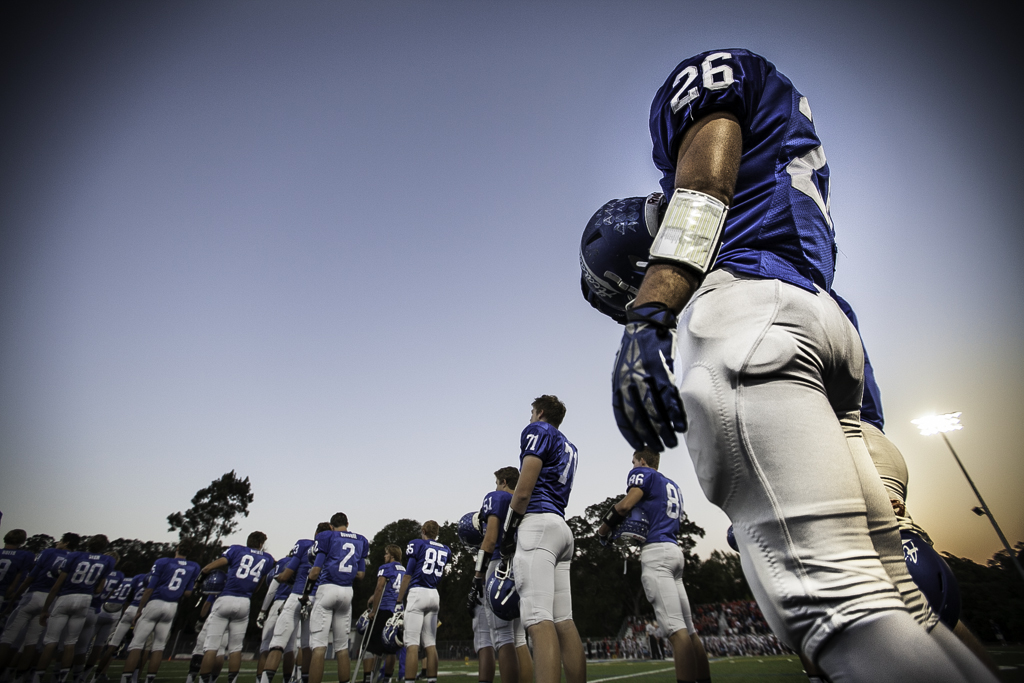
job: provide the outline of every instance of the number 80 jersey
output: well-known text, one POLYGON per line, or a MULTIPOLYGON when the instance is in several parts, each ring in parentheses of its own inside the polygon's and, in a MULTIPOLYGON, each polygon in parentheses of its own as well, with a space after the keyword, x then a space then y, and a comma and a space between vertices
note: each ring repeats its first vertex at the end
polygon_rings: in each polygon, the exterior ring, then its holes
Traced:
POLYGON ((676 483, 650 467, 635 467, 629 473, 627 479, 627 492, 633 488, 640 488, 644 495, 637 505, 645 514, 649 523, 649 528, 645 544, 669 542, 676 543, 682 513, 682 495, 676 483))
POLYGON ((775 66, 760 56, 740 48, 705 52, 677 65, 652 102, 650 121, 654 163, 663 173, 662 188, 669 199, 674 191, 678 149, 689 127, 709 113, 727 110, 738 118, 743 138, 741 161, 734 195, 723 231, 722 244, 715 267, 728 266, 732 271, 758 277, 778 279, 814 292, 814 284, 829 291, 834 274, 836 249, 832 221, 829 213, 830 181, 825 154, 815 131, 809 102, 775 66))

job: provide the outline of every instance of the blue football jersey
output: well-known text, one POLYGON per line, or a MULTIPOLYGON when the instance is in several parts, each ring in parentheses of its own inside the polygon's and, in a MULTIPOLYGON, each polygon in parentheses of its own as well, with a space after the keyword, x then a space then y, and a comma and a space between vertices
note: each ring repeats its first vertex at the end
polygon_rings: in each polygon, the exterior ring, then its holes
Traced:
MULTIPOLYGON (((862 336, 861 338, 864 360, 864 386, 861 409, 861 421, 870 423, 884 433, 884 418, 879 387, 876 382, 872 366, 862 336)), ((856 315, 849 303, 833 290, 829 292, 859 333, 859 323, 856 315)))
POLYGON ((398 593, 403 578, 406 574, 406 568, 398 562, 393 562, 382 565, 378 571, 378 577, 384 577, 386 580, 380 603, 379 609, 386 611, 393 612, 395 607, 398 593))
POLYGON ((68 574, 63 583, 60 590, 60 595, 81 594, 93 594, 98 584, 105 581, 106 577, 114 568, 116 561, 112 556, 79 551, 72 553, 68 556, 62 571, 68 574))
POLYGON ((408 545, 406 551, 407 557, 406 570, 410 578, 410 588, 417 587, 436 588, 440 582, 451 553, 450 548, 435 540, 413 539, 408 545))
POLYGON ((555 513, 564 517, 564 512, 569 500, 578 460, 577 450, 558 429, 546 422, 540 421, 528 424, 521 434, 521 448, 520 461, 521 469, 525 456, 536 456, 542 460, 542 468, 526 509, 526 514, 537 513, 555 513))
POLYGON ((264 575, 275 563, 274 559, 269 553, 259 550, 240 545, 233 545, 222 555, 229 560, 227 571, 227 581, 221 595, 241 597, 250 597, 255 591, 264 575))
POLYGON ((124 573, 118 570, 113 570, 107 576, 103 591, 94 597, 91 604, 93 608, 98 609, 105 602, 109 601, 121 583, 124 578, 124 573))
POLYGON ((150 599, 168 602, 178 602, 185 591, 192 591, 201 568, 197 563, 186 559, 170 558, 160 558, 154 563, 152 573, 146 588, 154 589, 150 599))
POLYGON ((500 546, 504 531, 504 523, 511 500, 512 496, 510 493, 502 491, 492 491, 487 494, 483 500, 480 511, 480 515, 481 521, 486 522, 489 516, 497 516, 497 521, 498 535, 496 541, 494 550, 490 559, 500 559, 500 546))
POLYGON ((153 575, 152 570, 146 574, 134 577, 131 589, 132 596, 130 605, 135 606, 139 606, 141 602, 145 589, 153 575))
MULTIPOLYGON (((286 557, 277 562, 268 578, 272 579, 284 571, 289 565, 291 561, 291 557, 286 557)), ((292 584, 280 583, 276 591, 273 599, 274 601, 286 599, 292 588, 292 584)))
POLYGON ((52 588, 64 566, 70 550, 55 548, 49 548, 43 550, 30 573, 32 580, 27 592, 35 592, 40 591, 47 592, 52 588))
POLYGON ((314 542, 315 556, 314 566, 321 567, 321 571, 317 585, 328 584, 351 586, 360 571, 365 571, 365 560, 369 551, 369 545, 361 535, 346 531, 327 530, 318 534, 314 542))
POLYGON ((742 156, 733 199, 728 213, 716 268, 726 266, 732 271, 758 277, 778 279, 814 292, 814 284, 830 290, 834 272, 836 248, 830 210, 829 170, 822 146, 815 132, 810 105, 789 80, 764 58, 741 48, 702 53, 678 64, 654 98, 650 118, 654 163, 663 173, 661 184, 667 199, 673 195, 678 151, 687 128, 707 114, 724 110, 736 116, 743 132, 742 156))
POLYGON ((17 549, 0 549, 0 598, 6 592, 16 577, 20 575, 19 584, 27 577, 35 562, 35 554, 28 550, 19 548, 17 549))
POLYGON ((111 603, 122 604, 130 599, 134 598, 136 592, 141 600, 142 587, 147 576, 145 573, 131 577, 123 577, 106 601, 111 603))
POLYGON ((643 497, 637 505, 645 514, 649 523, 649 528, 645 544, 667 542, 676 543, 682 512, 682 495, 678 486, 671 480, 652 468, 643 466, 634 468, 628 473, 626 490, 638 487, 643 493, 643 497))
POLYGON ((287 568, 290 568, 295 574, 295 578, 291 588, 291 592, 298 595, 302 594, 314 558, 310 556, 310 551, 313 546, 314 541, 310 539, 300 539, 295 544, 289 554, 287 568))

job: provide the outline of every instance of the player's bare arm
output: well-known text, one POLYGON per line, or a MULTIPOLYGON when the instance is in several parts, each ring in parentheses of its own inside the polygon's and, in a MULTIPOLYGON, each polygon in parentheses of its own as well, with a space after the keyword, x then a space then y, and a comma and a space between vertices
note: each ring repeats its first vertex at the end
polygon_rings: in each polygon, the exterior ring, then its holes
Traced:
POLYGON ((201 575, 204 576, 212 572, 225 567, 230 563, 227 557, 221 557, 207 564, 201 571, 201 575))
MULTIPOLYGON (((742 150, 742 134, 738 120, 733 114, 723 111, 709 114, 687 130, 679 149, 675 186, 705 193, 721 201, 727 206, 731 204, 738 174, 742 150)), ((680 312, 700 283, 692 272, 684 267, 666 263, 655 263, 649 267, 633 306, 651 302, 665 303, 676 315, 680 312)))
POLYGON ((396 601, 396 604, 404 604, 406 595, 408 590, 411 579, 410 575, 407 572, 403 577, 396 601))
POLYGON ((523 460, 519 479, 509 507, 520 515, 524 515, 541 471, 543 464, 541 458, 531 455, 526 455, 523 460))
POLYGON ((387 578, 383 576, 379 576, 374 593, 371 597, 368 606, 371 618, 375 615, 387 583, 387 578))

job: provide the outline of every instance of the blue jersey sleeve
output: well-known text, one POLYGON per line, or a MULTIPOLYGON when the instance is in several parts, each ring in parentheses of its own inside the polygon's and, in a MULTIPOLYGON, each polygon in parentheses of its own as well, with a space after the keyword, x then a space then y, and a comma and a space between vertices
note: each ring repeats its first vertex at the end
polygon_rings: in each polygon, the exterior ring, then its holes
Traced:
POLYGON ((553 446, 552 434, 541 426, 542 422, 528 424, 521 434, 521 447, 520 464, 526 456, 531 455, 540 458, 545 465, 552 464, 552 455, 558 455, 553 446))
POLYGON ((645 467, 638 467, 631 470, 627 476, 627 484, 626 488, 627 492, 632 488, 638 488, 642 490, 643 494, 643 498, 649 498, 651 494, 651 489, 653 482, 652 469, 645 467))
POLYGON ((322 568, 330 550, 333 534, 331 531, 324 531, 317 535, 310 550, 310 554, 314 555, 313 566, 322 568))
POLYGON ((409 543, 406 550, 407 557, 406 572, 411 576, 415 574, 415 571, 419 564, 418 552, 421 545, 417 540, 414 540, 409 543))
POLYGON ((654 159, 660 170, 674 169, 680 144, 688 127, 706 115, 718 111, 726 111, 733 114, 742 123, 749 122, 763 88, 766 66, 764 59, 745 50, 733 49, 703 53, 682 62, 676 67, 652 104, 651 117, 651 132, 655 140, 654 159))

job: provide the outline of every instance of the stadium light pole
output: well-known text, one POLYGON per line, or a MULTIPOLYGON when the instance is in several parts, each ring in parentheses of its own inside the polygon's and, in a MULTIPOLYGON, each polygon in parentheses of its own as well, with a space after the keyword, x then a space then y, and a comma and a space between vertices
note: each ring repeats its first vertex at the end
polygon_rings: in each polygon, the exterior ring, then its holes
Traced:
POLYGON ((990 521, 1022 579, 1024 579, 1024 571, 1015 554, 983 498, 946 435, 947 432, 960 430, 964 427, 959 421, 960 412, 932 416, 911 420, 918 427, 922 435, 929 436, 937 433, 940 434, 975 494, 980 504, 980 508, 990 521))

